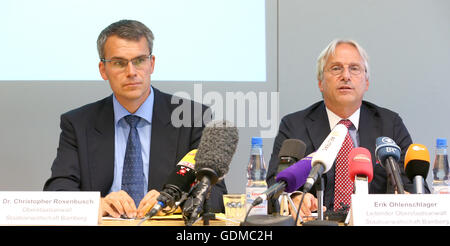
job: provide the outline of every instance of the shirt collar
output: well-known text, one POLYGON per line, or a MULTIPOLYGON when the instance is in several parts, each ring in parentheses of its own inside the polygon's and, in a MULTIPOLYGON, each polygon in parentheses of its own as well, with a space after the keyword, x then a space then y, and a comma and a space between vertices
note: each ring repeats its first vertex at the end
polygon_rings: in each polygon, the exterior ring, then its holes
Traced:
MULTIPOLYGON (((153 109, 154 101, 154 92, 152 87, 150 87, 151 91, 150 90, 150 94, 144 102, 133 115, 139 116, 140 117, 146 120, 147 122, 151 124, 152 120, 153 109)), ((121 119, 126 116, 132 114, 126 110, 118 101, 115 96, 114 94, 113 96, 113 97, 114 119, 116 126, 120 119, 121 119)))
MULTIPOLYGON (((330 127, 330 129, 333 129, 339 122, 339 121, 343 119, 338 116, 333 112, 326 107, 326 111, 328 116, 330 127)), ((360 112, 360 108, 358 108, 348 119, 348 121, 349 119, 358 131, 359 124, 360 112)))

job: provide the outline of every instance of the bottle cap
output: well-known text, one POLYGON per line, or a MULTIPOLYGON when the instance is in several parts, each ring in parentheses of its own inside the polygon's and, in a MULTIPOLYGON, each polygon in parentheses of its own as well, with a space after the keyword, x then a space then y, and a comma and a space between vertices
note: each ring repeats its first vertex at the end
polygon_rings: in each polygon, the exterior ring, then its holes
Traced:
POLYGON ((447 139, 445 138, 437 138, 436 143, 436 147, 445 147, 446 149, 447 145, 447 139))
POLYGON ((258 145, 262 146, 263 145, 262 140, 262 138, 260 137, 252 137, 252 145, 258 145))

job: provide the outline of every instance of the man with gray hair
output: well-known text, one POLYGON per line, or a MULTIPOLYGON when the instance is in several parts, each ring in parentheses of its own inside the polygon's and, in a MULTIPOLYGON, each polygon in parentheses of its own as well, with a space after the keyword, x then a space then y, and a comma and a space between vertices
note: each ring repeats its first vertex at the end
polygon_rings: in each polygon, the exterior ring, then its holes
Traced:
MULTIPOLYGON (((375 162, 375 148, 376 138, 383 136, 391 138, 401 147, 402 153, 398 166, 403 166, 404 155, 412 140, 402 120, 397 113, 363 100, 363 96, 369 87, 369 67, 367 54, 359 44, 352 40, 335 39, 320 54, 317 61, 317 71, 318 87, 322 94, 323 100, 314 104, 303 110, 289 114, 282 119, 279 127, 279 131, 275 140, 267 177, 268 184, 274 184, 278 162, 278 154, 284 139, 300 139, 306 143, 306 155, 316 151, 334 127, 338 124, 343 124, 349 129, 348 148, 346 156, 341 148, 335 162, 331 168, 324 176, 324 205, 328 210, 337 211, 348 210, 350 203, 350 197, 353 192, 353 183, 349 180, 348 167, 348 151, 355 147, 365 147, 371 152, 374 175, 373 179, 369 186, 369 193, 390 193, 386 171, 383 167, 375 162)), ((315 195, 315 188, 306 194, 300 212, 300 216, 308 216, 319 207, 315 195)), ((407 191, 412 191, 412 184, 404 173, 403 168, 399 168, 404 186, 407 191)), ((301 196, 295 196, 294 201, 298 204, 301 196)))
MULTIPOLYGON (((149 209, 156 203, 156 199, 176 165, 188 152, 198 147, 204 126, 208 122, 202 122, 210 112, 207 107, 181 98, 174 100, 173 96, 162 92, 150 85, 151 78, 155 65, 155 57, 153 53, 153 32, 141 22, 131 20, 121 20, 110 25, 101 32, 96 43, 100 59, 99 70, 103 79, 108 82, 114 94, 103 99, 68 112, 61 116, 61 133, 56 158, 53 163, 51 176, 44 185, 44 190, 91 191, 100 191, 102 215, 117 217, 122 216, 142 218, 149 209), (191 108, 190 112, 183 112, 183 116, 189 119, 190 125, 172 124, 172 113, 181 105, 191 108), (199 107, 203 110, 193 110, 199 107)), ((211 211, 223 212, 222 194, 227 192, 223 179, 213 187, 210 198, 211 211)))

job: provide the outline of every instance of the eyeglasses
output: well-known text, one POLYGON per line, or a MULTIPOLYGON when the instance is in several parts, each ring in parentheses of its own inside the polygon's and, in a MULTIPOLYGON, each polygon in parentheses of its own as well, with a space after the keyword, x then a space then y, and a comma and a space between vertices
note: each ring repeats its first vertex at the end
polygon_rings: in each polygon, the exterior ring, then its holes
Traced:
MULTIPOLYGON (((335 65, 331 67, 326 71, 330 72, 330 73, 335 76, 340 75, 344 72, 345 69, 344 66, 340 65, 335 65)), ((365 69, 358 65, 350 65, 349 64, 348 69, 351 75, 360 75, 365 69)))
POLYGON ((147 56, 142 56, 131 59, 132 60, 118 58, 114 58, 110 60, 109 60, 102 58, 101 57, 101 61, 105 63, 108 62, 111 64, 114 69, 123 69, 127 67, 129 62, 131 61, 131 62, 134 66, 136 69, 140 69, 144 67, 142 66, 148 62, 152 56, 151 54, 147 56))

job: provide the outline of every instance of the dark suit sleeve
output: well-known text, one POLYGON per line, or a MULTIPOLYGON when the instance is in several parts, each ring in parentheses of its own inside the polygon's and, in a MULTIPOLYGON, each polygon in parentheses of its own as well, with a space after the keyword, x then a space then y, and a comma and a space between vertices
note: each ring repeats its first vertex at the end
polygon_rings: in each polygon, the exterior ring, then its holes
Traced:
POLYGON ((70 121, 62 114, 60 126, 61 130, 56 159, 55 159, 51 168, 52 173, 50 178, 46 182, 44 186, 44 191, 76 191, 80 190, 80 173, 78 161, 78 146, 75 131, 70 121))

